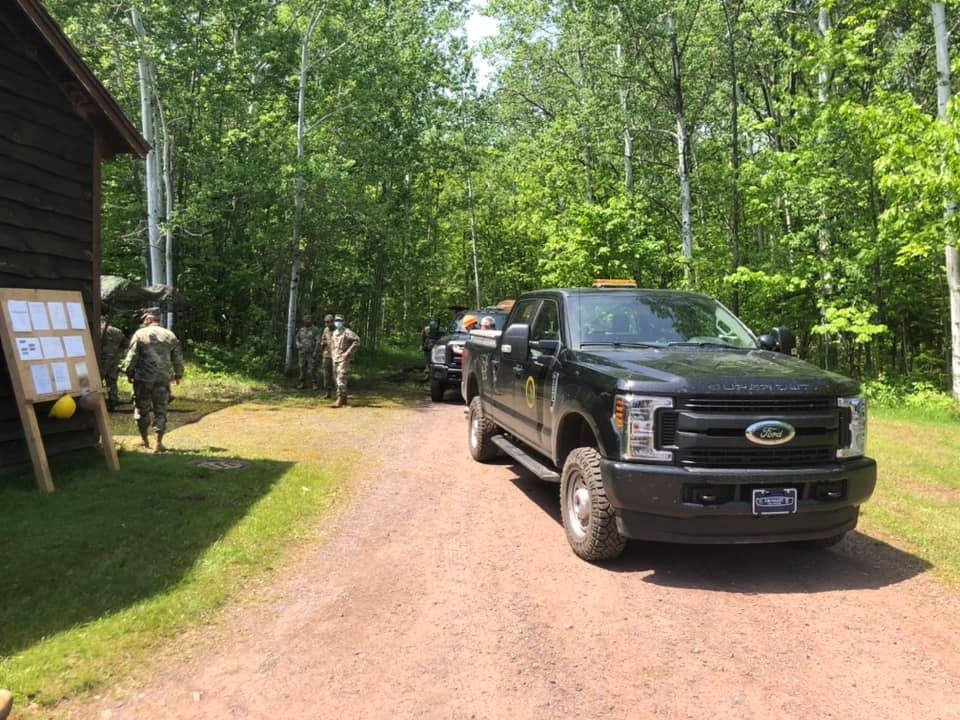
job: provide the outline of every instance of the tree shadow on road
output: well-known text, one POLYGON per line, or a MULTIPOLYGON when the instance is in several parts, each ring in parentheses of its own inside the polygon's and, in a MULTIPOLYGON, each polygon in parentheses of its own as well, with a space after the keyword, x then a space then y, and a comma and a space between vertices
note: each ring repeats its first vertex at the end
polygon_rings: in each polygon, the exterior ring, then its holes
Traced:
MULTIPOLYGON (((777 593, 802 593, 879 588, 903 582, 932 568, 930 563, 878 539, 854 530, 835 548, 816 550, 797 543, 742 545, 696 545, 630 541, 621 558, 603 564, 610 572, 647 573, 646 582, 665 586, 744 594, 777 593)), ((518 476, 511 481, 519 490, 558 524, 557 543, 564 543, 558 486, 531 478, 522 467, 509 463, 518 476)))

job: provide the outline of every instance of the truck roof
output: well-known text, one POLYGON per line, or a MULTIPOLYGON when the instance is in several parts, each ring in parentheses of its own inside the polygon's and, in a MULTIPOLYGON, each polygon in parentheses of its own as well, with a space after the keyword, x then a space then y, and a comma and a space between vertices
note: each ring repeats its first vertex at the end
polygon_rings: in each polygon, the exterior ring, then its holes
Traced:
POLYGON ((621 288, 546 288, 523 293, 519 298, 541 295, 549 293, 555 293, 567 296, 592 295, 604 294, 615 295, 635 295, 639 294, 648 295, 694 295, 702 297, 711 297, 701 293, 676 289, 621 288))

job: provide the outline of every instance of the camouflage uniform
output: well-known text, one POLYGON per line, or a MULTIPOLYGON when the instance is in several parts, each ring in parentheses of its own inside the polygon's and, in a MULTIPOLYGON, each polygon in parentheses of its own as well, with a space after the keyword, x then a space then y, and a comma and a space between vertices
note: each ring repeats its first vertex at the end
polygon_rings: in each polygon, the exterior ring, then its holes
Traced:
POLYGON ((314 325, 300 327, 297 333, 295 341, 299 356, 299 387, 304 388, 308 374, 314 390, 318 388, 318 381, 316 363, 320 339, 320 332, 314 325))
POLYGON ((114 326, 106 325, 101 334, 100 370, 102 379, 108 390, 107 402, 108 406, 112 411, 114 405, 119 402, 118 382, 119 368, 119 363, 127 346, 127 339, 123 332, 114 326))
POLYGON ((331 351, 336 380, 337 402, 343 405, 347 400, 347 383, 353 357, 359 348, 360 340, 356 334, 345 325, 333 331, 331 338, 331 351))
POLYGON ((332 346, 333 328, 325 324, 321 337, 320 345, 322 356, 322 369, 325 389, 327 398, 331 397, 335 387, 335 378, 333 370, 332 353, 332 346))
POLYGON ((182 353, 179 341, 173 332, 156 324, 149 324, 138 329, 132 337, 122 370, 134 385, 134 399, 139 430, 144 436, 150 424, 151 410, 155 416, 153 426, 159 434, 166 431, 167 410, 170 394, 170 382, 175 379, 180 380, 184 371, 182 353))

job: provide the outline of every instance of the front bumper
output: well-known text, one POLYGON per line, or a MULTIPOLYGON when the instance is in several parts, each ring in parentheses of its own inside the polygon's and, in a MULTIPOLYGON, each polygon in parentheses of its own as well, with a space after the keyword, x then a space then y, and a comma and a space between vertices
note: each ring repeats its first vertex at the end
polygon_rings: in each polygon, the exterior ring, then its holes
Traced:
POLYGON ((860 505, 872 495, 876 482, 876 462, 869 457, 822 467, 775 469, 713 469, 629 463, 604 459, 600 465, 607 498, 617 513, 618 529, 624 536, 637 539, 685 543, 761 543, 826 538, 855 529, 860 505), (797 512, 789 515, 753 516, 750 498, 751 488, 764 487, 797 487, 799 500, 797 512), (689 501, 690 488, 716 487, 718 498, 730 498, 712 505, 689 501), (817 500, 818 485, 842 483, 843 496, 834 500, 817 500))
POLYGON ((460 367, 451 367, 444 365, 430 364, 430 379, 445 385, 459 385, 461 381, 462 371, 460 367))

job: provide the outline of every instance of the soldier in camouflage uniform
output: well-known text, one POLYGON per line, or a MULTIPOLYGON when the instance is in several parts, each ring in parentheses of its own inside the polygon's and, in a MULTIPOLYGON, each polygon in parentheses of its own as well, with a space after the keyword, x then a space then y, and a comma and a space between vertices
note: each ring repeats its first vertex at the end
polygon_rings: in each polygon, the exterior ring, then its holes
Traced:
POLYGON ((335 328, 331 337, 331 351, 336 380, 337 398, 332 407, 338 408, 347 405, 348 397, 347 381, 352 360, 360 346, 360 339, 354 332, 346 327, 343 316, 338 314, 334 319, 335 328))
POLYGON ((167 410, 170 394, 170 383, 178 384, 184 372, 182 353, 179 341, 173 332, 160 326, 156 315, 148 314, 144 318, 144 324, 133 335, 122 369, 129 381, 133 384, 138 427, 144 446, 149 448, 148 432, 152 410, 154 417, 154 427, 157 433, 156 453, 166 451, 162 438, 166 430, 167 410))
POLYGON ((295 343, 299 357, 299 383, 296 389, 304 389, 308 374, 311 381, 313 391, 319 388, 318 381, 316 363, 321 337, 320 331, 315 327, 311 316, 305 315, 302 321, 302 326, 298 331, 295 339, 295 343))
POLYGON ((107 319, 103 317, 100 324, 101 338, 100 369, 102 380, 108 391, 107 400, 107 409, 112 412, 119 401, 118 383, 119 363, 127 346, 127 339, 122 331, 108 323, 107 319))
POLYGON ((324 318, 324 329, 322 333, 320 344, 320 349, 322 356, 322 369, 324 382, 325 392, 324 398, 328 399, 332 398, 332 394, 335 387, 335 379, 333 369, 331 341, 334 329, 334 316, 328 313, 324 318))

